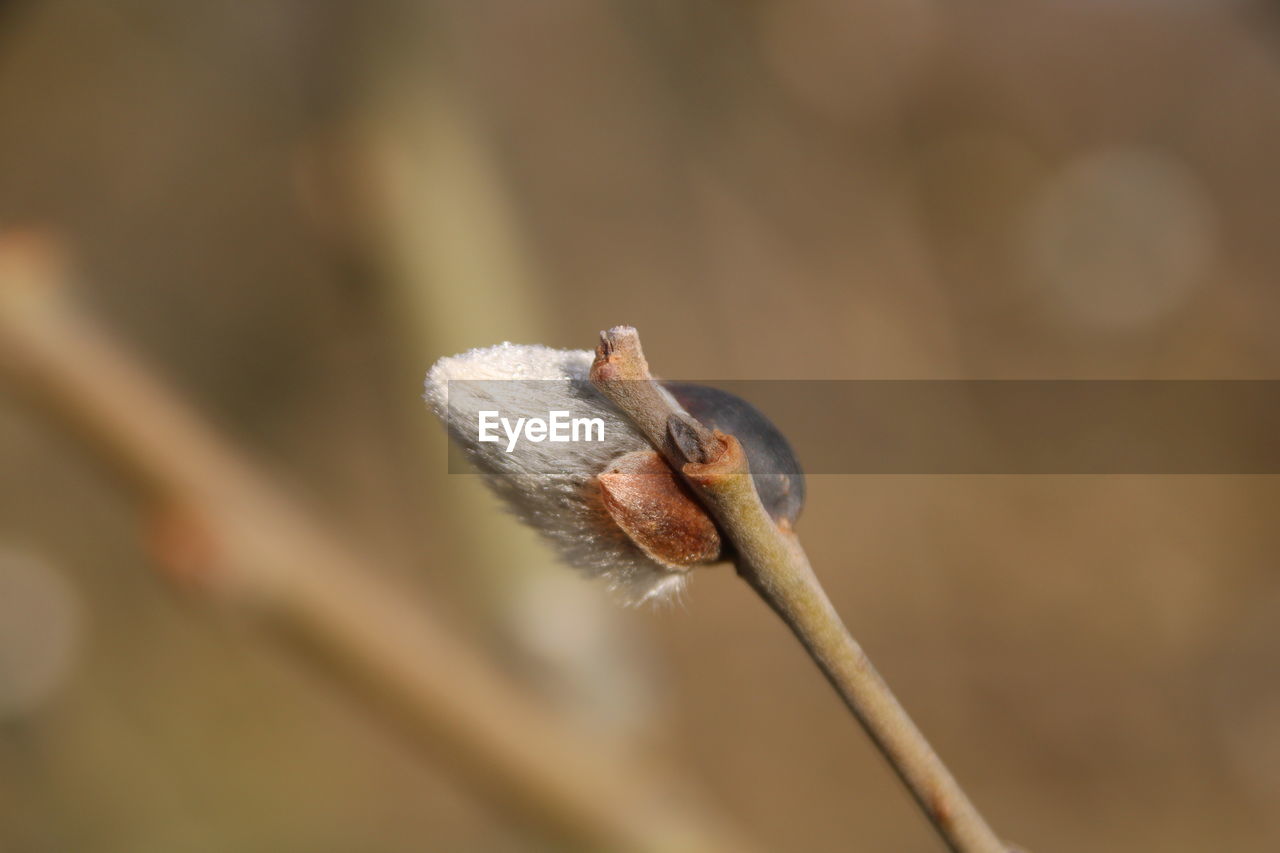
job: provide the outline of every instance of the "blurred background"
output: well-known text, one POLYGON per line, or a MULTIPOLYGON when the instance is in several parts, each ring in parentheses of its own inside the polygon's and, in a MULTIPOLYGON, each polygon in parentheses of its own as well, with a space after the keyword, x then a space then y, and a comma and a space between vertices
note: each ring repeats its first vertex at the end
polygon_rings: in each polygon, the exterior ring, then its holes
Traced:
MULTIPOLYGON (((0 6, 0 229, 40 225, 66 243, 77 275, 71 298, 298 500, 574 728, 669 756, 714 807, 764 850, 936 851, 928 826, 787 631, 726 568, 700 571, 680 605, 630 611, 565 569, 467 476, 447 476, 443 430, 420 403, 422 373, 437 357, 506 340, 590 349, 601 327, 635 324, 657 372, 689 379, 1279 378, 1280 19, 1273 4, 1222 0, 762 2, 342 2, 177 3, 154 0, 12 0, 0 6)), ((1269 851, 1280 847, 1280 581, 1275 477, 814 477, 799 530, 838 609, 998 832, 1033 851, 1269 851)), ((0 849, 7 851, 503 851, 559 849, 483 799, 253 628, 174 593, 152 571, 136 497, 69 433, 8 389, 0 397, 0 849)))

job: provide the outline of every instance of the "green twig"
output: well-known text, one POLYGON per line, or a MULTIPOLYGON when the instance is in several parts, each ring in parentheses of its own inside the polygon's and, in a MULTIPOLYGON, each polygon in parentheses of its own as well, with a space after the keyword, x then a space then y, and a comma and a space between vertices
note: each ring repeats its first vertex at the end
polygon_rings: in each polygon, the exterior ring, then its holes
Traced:
POLYGON ((603 332, 591 376, 594 384, 624 412, 695 490, 733 546, 738 573, 789 626, 895 770, 948 846, 959 853, 1003 853, 1007 851, 939 758, 844 625, 821 586, 794 531, 775 523, 763 507, 750 474, 746 455, 736 438, 708 430, 673 404, 652 379, 635 329, 623 326, 603 332))

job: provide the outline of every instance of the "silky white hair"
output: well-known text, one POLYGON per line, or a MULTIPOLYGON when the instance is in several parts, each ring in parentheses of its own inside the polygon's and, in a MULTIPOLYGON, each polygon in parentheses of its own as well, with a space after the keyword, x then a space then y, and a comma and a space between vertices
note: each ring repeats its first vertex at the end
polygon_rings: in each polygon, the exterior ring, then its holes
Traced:
POLYGON ((596 478, 617 456, 651 448, 644 436, 589 382, 592 352, 505 343, 440 359, 426 374, 424 398, 472 463, 515 515, 538 531, 555 546, 564 560, 589 576, 603 578, 630 604, 676 596, 686 580, 686 573, 661 564, 645 554, 610 517, 603 504, 596 478), (521 441, 508 453, 505 442, 479 442, 479 411, 496 410, 505 418, 547 418, 550 411, 568 410, 572 417, 600 418, 604 422, 603 441, 541 442, 521 441))

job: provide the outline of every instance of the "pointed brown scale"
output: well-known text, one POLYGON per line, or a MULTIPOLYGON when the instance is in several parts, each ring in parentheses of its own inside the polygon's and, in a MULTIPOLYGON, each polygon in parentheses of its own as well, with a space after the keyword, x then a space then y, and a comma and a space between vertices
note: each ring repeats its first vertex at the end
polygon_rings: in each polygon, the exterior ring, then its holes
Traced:
POLYGON ((612 518, 647 555, 672 569, 685 570, 699 564, 714 562, 719 558, 722 548, 721 538, 714 522, 662 457, 656 451, 638 451, 616 458, 598 478, 604 504, 612 518))

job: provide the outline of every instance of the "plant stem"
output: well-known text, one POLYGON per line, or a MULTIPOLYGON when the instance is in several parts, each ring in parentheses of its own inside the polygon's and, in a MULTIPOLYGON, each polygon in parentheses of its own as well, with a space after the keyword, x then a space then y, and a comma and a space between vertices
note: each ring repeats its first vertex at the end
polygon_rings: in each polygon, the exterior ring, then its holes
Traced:
POLYGON ((794 531, 775 523, 764 509, 750 475, 747 457, 736 438, 705 429, 660 393, 648 370, 635 328, 616 327, 603 334, 591 376, 597 387, 627 414, 650 441, 684 477, 719 524, 735 552, 738 573, 788 625, 900 777, 946 844, 957 853, 1004 853, 1006 846, 997 838, 843 624, 817 578, 794 531))

